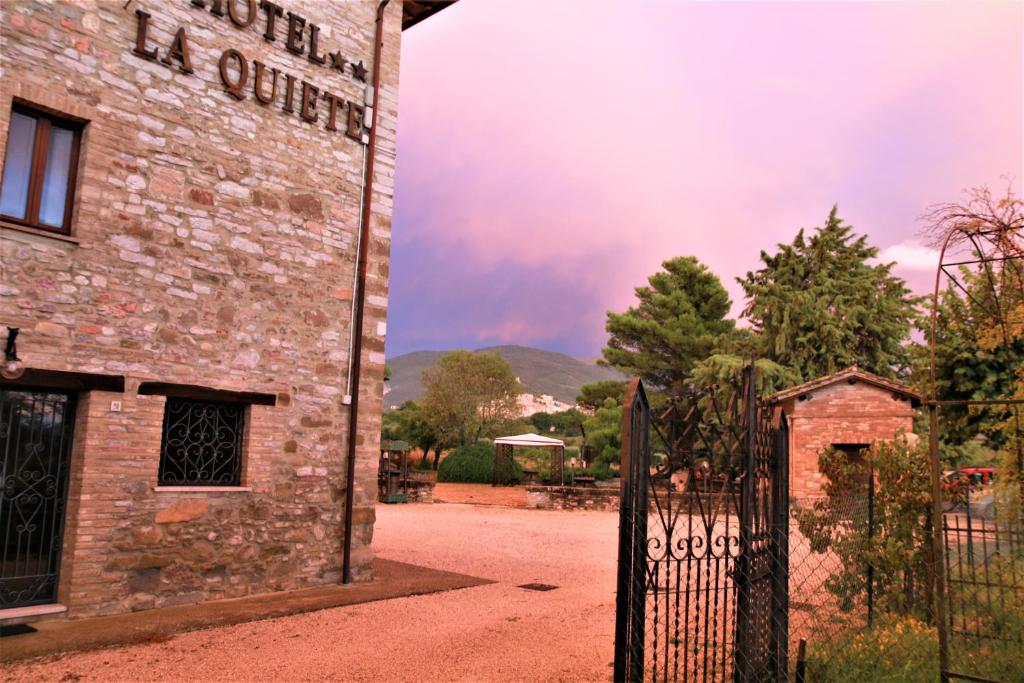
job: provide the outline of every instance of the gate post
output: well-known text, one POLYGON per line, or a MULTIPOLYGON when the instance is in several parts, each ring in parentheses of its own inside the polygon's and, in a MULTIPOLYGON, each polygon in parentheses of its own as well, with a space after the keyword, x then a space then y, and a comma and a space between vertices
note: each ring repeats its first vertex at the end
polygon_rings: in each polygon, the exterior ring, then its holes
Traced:
POLYGON ((788 421, 785 412, 779 412, 779 424, 773 436, 773 509, 774 543, 772 619, 772 649, 775 654, 775 680, 780 681, 788 680, 788 653, 789 571, 789 513, 790 507, 789 474, 789 449, 788 421))
POLYGON ((737 596, 736 603, 734 660, 735 664, 735 680, 740 683, 752 680, 751 658, 753 654, 751 643, 752 616, 751 609, 753 531, 756 475, 756 452, 757 412, 754 362, 744 369, 743 392, 743 442, 740 508, 739 554, 735 561, 735 584, 737 596))
POLYGON ((650 409, 640 377, 633 377, 623 408, 620 471, 621 481, 617 581, 615 647, 613 670, 614 681, 642 681, 644 672, 644 652, 646 605, 648 494, 650 471, 649 431, 650 427, 650 409))

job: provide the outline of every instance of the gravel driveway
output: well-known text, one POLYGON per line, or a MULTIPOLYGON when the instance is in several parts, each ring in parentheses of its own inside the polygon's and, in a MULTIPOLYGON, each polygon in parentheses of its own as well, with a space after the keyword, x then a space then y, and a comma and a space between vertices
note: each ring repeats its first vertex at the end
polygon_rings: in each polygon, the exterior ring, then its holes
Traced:
POLYGON ((612 657, 617 516, 612 513, 544 511, 448 504, 378 506, 374 548, 381 557, 488 578, 498 583, 444 593, 383 601, 179 635, 163 642, 68 655, 11 666, 0 675, 8 680, 189 680, 501 681, 541 681, 610 680, 612 657), (526 583, 554 584, 558 589, 539 593, 516 587, 526 583))

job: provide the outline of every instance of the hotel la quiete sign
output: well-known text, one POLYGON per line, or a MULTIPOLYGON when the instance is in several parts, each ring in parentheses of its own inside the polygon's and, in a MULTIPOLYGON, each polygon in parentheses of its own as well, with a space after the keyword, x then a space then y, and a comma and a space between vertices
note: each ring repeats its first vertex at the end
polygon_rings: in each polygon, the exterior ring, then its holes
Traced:
MULTIPOLYGON (((332 132, 344 129, 346 135, 355 140, 362 140, 365 110, 360 104, 346 100, 326 89, 256 59, 250 60, 238 49, 230 48, 223 51, 219 60, 219 73, 225 92, 237 101, 246 100, 250 95, 264 106, 279 106, 283 113, 297 116, 304 121, 332 132)), ((301 16, 267 0, 187 0, 194 9, 206 11, 241 30, 253 29, 260 32, 266 42, 280 44, 283 49, 295 55, 305 56, 310 62, 366 83, 367 71, 362 62, 349 62, 340 51, 330 52, 320 39, 320 27, 301 16)), ((168 46, 154 45, 149 33, 151 14, 141 9, 136 9, 137 24, 135 45, 132 52, 139 57, 175 68, 188 75, 194 72, 187 29, 179 26, 168 46)))

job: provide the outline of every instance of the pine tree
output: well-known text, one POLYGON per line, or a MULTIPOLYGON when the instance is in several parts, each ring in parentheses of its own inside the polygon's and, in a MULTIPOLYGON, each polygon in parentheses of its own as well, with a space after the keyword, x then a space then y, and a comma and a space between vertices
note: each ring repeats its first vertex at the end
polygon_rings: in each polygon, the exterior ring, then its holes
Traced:
POLYGON ((746 294, 747 302, 743 314, 761 336, 762 350, 767 357, 791 369, 804 381, 836 372, 851 365, 888 377, 904 375, 909 365, 908 352, 904 344, 918 315, 919 298, 913 297, 903 280, 890 274, 893 264, 870 264, 878 255, 878 249, 868 245, 866 236, 855 234, 851 226, 844 224, 833 207, 825 224, 807 239, 802 228, 791 244, 779 244, 776 254, 760 253, 764 268, 738 279, 746 294))
POLYGON ((663 270, 649 277, 649 285, 635 289, 639 304, 622 313, 608 312, 606 328, 610 335, 607 347, 603 351, 603 363, 640 376, 653 387, 678 394, 691 378, 694 366, 713 353, 718 346, 735 333, 735 321, 726 318, 730 308, 729 298, 719 279, 694 257, 676 257, 663 263, 663 270))

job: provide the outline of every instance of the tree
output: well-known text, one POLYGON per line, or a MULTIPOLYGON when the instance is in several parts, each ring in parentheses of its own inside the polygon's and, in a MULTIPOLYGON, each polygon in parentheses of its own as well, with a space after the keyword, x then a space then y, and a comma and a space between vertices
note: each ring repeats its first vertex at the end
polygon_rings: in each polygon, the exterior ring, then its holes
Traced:
MULTIPOLYGON (((941 293, 935 312, 936 398, 942 401, 1024 399, 1024 203, 1009 187, 1005 195, 997 198, 985 187, 968 190, 965 202, 937 205, 926 217, 936 247, 948 243, 951 249, 966 250, 978 263, 945 269, 948 280, 947 289, 941 293)), ((943 456, 956 461, 982 444, 993 452, 1002 450, 1001 482, 1016 480, 1021 484, 1024 456, 1021 411, 1018 406, 996 404, 979 406, 950 405, 942 408, 940 438, 943 456)), ((930 391, 929 349, 923 346, 918 347, 919 386, 930 391)), ((932 342, 930 325, 926 336, 932 342)))
MULTIPOLYGON (((989 400, 1012 397, 1019 381, 1017 374, 1024 361, 1024 335, 1011 337, 1008 343, 991 343, 990 334, 995 323, 984 309, 984 302, 991 298, 987 293, 987 286, 979 275, 964 269, 957 275, 967 293, 962 292, 951 283, 940 295, 937 311, 936 344, 936 381, 937 399, 944 401, 989 400)), ((1006 446, 1010 436, 1005 424, 1013 409, 1005 405, 971 406, 949 405, 943 407, 940 436, 944 456, 955 456, 949 461, 960 461, 965 453, 975 450, 972 443, 979 435, 987 447, 998 450, 1006 446)), ((929 349, 926 343, 919 350, 918 384, 927 389, 929 385, 929 349)), ((925 336, 930 340, 930 329, 925 336)))
POLYGON ((590 383, 581 386, 580 394, 576 397, 576 404, 585 409, 593 411, 604 405, 606 398, 612 398, 621 404, 624 400, 628 387, 628 382, 616 380, 604 380, 590 383))
POLYGON ((443 443, 453 446, 474 443, 499 425, 514 419, 517 411, 516 397, 520 388, 508 363, 495 354, 454 351, 443 356, 436 365, 423 371, 422 377, 426 392, 420 404, 425 418, 443 443))
POLYGON ((430 450, 434 448, 434 455, 432 467, 435 471, 438 467, 441 451, 445 446, 438 434, 427 419, 421 407, 415 402, 407 399, 398 410, 384 411, 382 418, 382 440, 404 440, 413 446, 422 450, 424 459, 428 457, 430 450))
POLYGON ((747 303, 743 313, 761 337, 762 351, 769 358, 792 369, 803 381, 830 374, 853 364, 878 375, 892 377, 906 373, 910 360, 905 343, 918 316, 919 298, 913 297, 903 280, 890 274, 893 264, 869 264, 878 254, 877 248, 868 245, 866 236, 854 234, 852 226, 844 224, 833 207, 825 224, 808 239, 800 229, 792 244, 779 244, 776 254, 760 253, 764 268, 738 279, 745 292, 747 303))
POLYGON ((600 473, 602 479, 610 474, 610 464, 619 462, 621 445, 622 404, 613 398, 607 398, 602 406, 595 411, 594 415, 587 418, 584 423, 588 445, 593 448, 595 460, 591 465, 591 470, 596 474, 600 473))
POLYGON ((533 429, 539 433, 544 434, 552 433, 569 436, 580 436, 580 428, 585 416, 576 409, 569 410, 552 413, 538 412, 530 416, 529 421, 533 429))
POLYGON ((610 335, 607 347, 603 351, 602 363, 642 377, 650 387, 679 395, 691 379, 693 366, 714 352, 717 346, 735 333, 735 322, 726 318, 730 307, 729 298, 719 279, 694 257, 677 257, 662 263, 663 270, 649 277, 649 285, 635 289, 638 305, 622 313, 608 312, 606 328, 610 335))
MULTIPOLYGON (((878 441, 865 451, 863 459, 851 459, 844 453, 828 447, 819 454, 819 469, 825 476, 823 497, 806 506, 796 505, 794 512, 800 531, 808 540, 813 553, 833 553, 840 561, 840 569, 825 581, 826 589, 838 597, 841 609, 848 612, 867 597, 867 566, 873 566, 875 608, 884 613, 906 614, 931 604, 929 598, 931 582, 928 559, 931 540, 930 511, 930 475, 926 443, 922 441, 913 446, 903 434, 890 441, 878 441), (872 471, 874 478, 873 513, 869 523, 867 504, 869 475, 872 471)), ((927 619, 934 615, 919 615, 927 619)))

